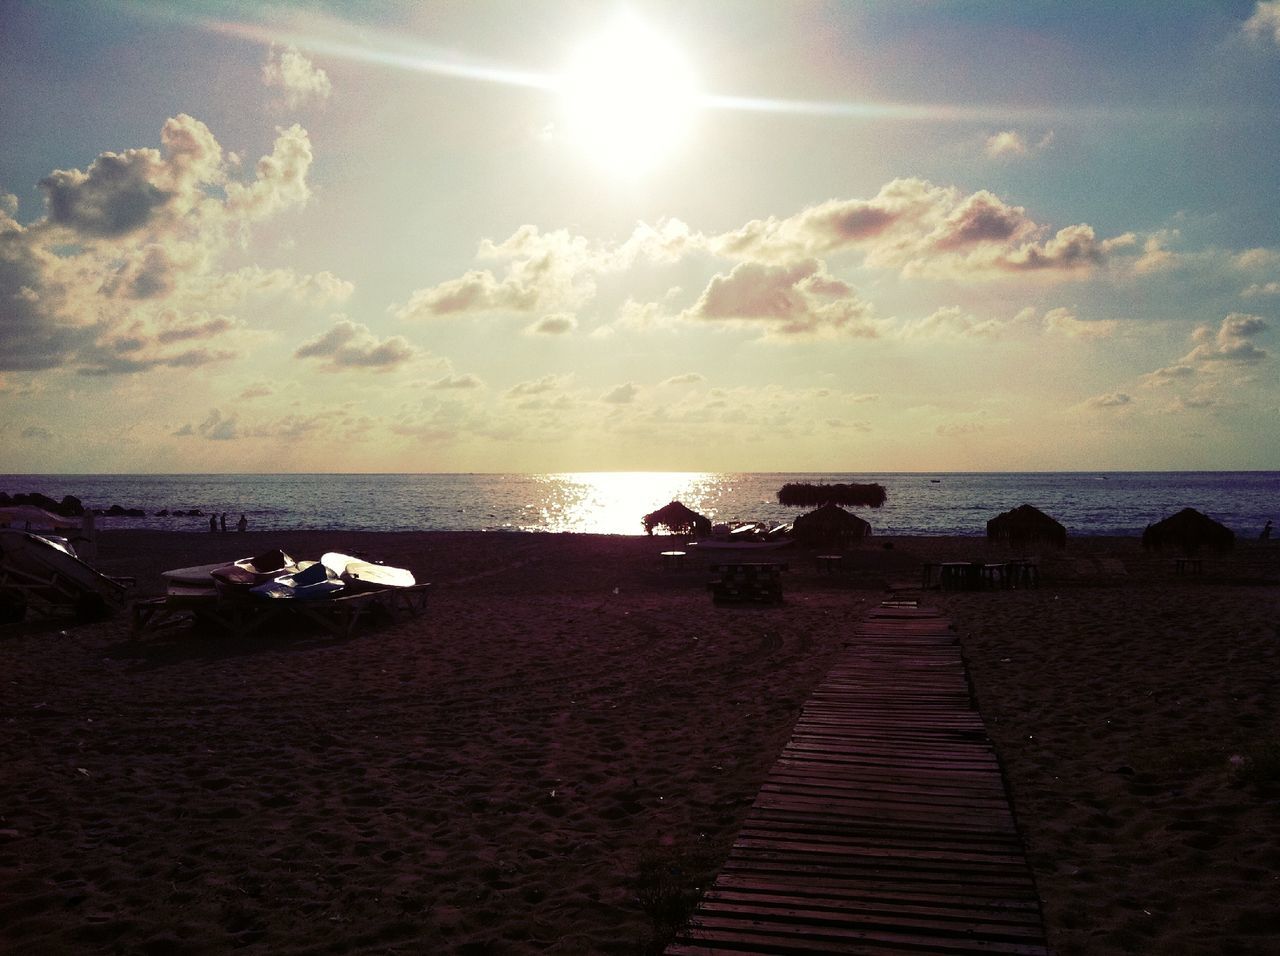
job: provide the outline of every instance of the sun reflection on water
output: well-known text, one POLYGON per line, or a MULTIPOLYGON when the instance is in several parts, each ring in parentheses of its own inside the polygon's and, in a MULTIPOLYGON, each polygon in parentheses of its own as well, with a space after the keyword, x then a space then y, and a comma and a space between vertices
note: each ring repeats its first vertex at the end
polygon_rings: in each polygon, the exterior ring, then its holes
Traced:
POLYGON ((712 473, 644 472, 597 472, 540 475, 534 479, 541 493, 539 501, 526 506, 528 518, 521 530, 572 531, 589 533, 634 535, 643 532, 641 517, 675 500, 679 500, 694 510, 704 513, 707 502, 719 493, 724 476, 712 473))

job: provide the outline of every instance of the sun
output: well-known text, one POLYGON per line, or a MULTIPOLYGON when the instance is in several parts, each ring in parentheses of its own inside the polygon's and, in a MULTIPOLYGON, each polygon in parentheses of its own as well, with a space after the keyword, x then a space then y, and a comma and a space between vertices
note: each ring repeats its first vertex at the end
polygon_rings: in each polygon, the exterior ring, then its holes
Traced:
POLYGON ((588 159, 612 174, 631 178, 649 171, 673 153, 686 137, 697 107, 698 90, 692 69, 678 49, 634 17, 626 16, 614 22, 608 29, 580 45, 560 79, 560 92, 568 136, 588 159))

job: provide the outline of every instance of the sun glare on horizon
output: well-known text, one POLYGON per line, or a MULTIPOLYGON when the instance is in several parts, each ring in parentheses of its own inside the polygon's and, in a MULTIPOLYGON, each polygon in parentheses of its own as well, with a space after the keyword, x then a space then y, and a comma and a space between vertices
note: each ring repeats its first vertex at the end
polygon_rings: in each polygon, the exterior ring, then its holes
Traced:
POLYGON ((648 172, 674 152, 687 136, 698 102, 698 85, 688 61, 675 46, 634 17, 624 16, 577 47, 559 81, 564 118, 570 139, 595 164, 611 174, 630 178, 648 172))

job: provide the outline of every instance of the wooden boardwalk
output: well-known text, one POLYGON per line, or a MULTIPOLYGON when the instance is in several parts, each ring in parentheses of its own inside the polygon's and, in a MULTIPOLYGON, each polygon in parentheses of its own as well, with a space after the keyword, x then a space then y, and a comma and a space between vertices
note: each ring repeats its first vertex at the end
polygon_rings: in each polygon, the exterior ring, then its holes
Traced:
POLYGON ((838 953, 1047 954, 1038 895, 1015 828, 998 761, 972 700, 959 647, 946 619, 933 610, 885 605, 861 622, 848 651, 805 705, 794 732, 762 788, 719 876, 700 904, 688 928, 665 950, 670 955, 838 953))

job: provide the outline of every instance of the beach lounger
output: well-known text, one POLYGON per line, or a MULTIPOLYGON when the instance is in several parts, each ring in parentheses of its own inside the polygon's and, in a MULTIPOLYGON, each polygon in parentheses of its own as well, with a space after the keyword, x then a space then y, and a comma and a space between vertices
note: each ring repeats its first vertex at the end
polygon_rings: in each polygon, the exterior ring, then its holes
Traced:
POLYGON ((89 620, 105 616, 124 607, 132 580, 104 575, 78 558, 69 544, 57 539, 14 529, 0 529, 0 622, 11 623, 23 620, 28 611, 41 613, 72 612, 77 618, 89 620))

